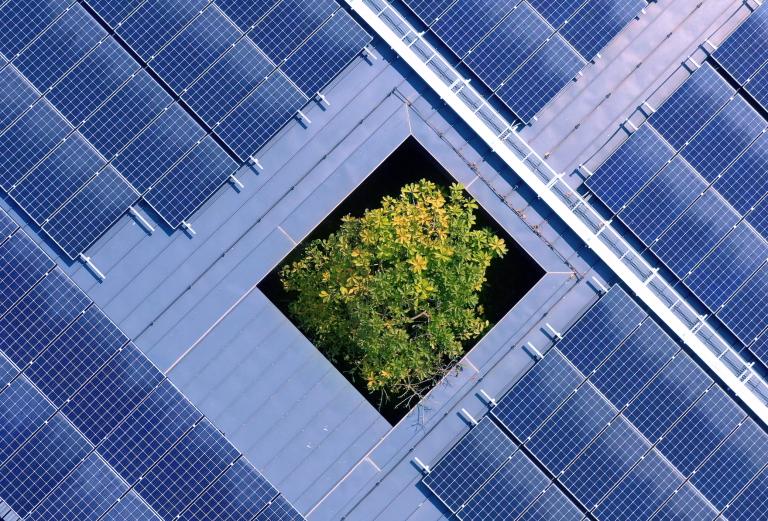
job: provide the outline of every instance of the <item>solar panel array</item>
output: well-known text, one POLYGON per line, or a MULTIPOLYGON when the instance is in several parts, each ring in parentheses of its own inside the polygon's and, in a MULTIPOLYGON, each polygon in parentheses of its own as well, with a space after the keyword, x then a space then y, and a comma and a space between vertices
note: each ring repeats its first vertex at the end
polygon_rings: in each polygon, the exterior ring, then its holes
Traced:
POLYGON ((500 519, 577 521, 589 516, 600 521, 689 520, 703 521, 721 519, 748 521, 768 506, 764 488, 768 475, 768 434, 703 370, 618 286, 614 286, 581 318, 548 353, 514 384, 505 396, 432 469, 422 481, 460 520, 500 519))
POLYGON ((257 3, 222 1, 133 0, 126 3, 100 0, 10 0, 0 5, 0 186, 73 260, 100 236, 131 206, 143 197, 170 228, 176 228, 344 68, 370 41, 370 37, 335 0, 278 0, 257 3))
POLYGON ((768 334, 768 142, 768 122, 761 113, 760 98, 752 94, 768 69, 768 53, 764 44, 768 35, 768 9, 760 8, 715 52, 714 57, 722 72, 705 63, 611 156, 586 180, 586 185, 699 300, 758 358, 768 365, 768 355, 763 338, 768 334), (733 84, 743 85, 738 91, 733 84))
POLYGON ((600 50, 648 5, 645 0, 574 0, 562 1, 540 0, 444 0, 436 2, 431 0, 402 0, 482 83, 523 122, 528 122, 590 61, 596 58, 600 50))
POLYGON ((0 440, 0 498, 21 518, 32 520, 70 520, 151 521, 170 520, 294 521, 303 519, 267 480, 216 429, 1 209, 0 214, 0 440))

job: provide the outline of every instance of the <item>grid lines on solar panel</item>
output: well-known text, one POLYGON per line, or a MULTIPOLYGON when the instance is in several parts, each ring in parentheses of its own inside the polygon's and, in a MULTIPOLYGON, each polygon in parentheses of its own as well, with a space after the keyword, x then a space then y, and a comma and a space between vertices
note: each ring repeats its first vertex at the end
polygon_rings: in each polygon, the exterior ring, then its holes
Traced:
POLYGON ((0 386, 5 387, 19 374, 18 370, 7 357, 0 352, 0 386))
POLYGON ((526 440, 540 425, 577 387, 585 379, 556 348, 549 351, 540 362, 533 366, 498 403, 492 410, 492 414, 521 441, 526 440))
POLYGON ((585 2, 585 0, 529 0, 533 7, 547 19, 553 27, 557 28, 561 26, 565 21, 573 16, 585 2))
POLYGON ((715 60, 742 85, 765 63, 768 62, 768 46, 763 45, 768 39, 768 9, 764 8, 755 10, 717 50, 714 54, 715 60))
POLYGON ((738 492, 768 464, 768 435, 752 419, 747 419, 712 455, 696 472, 690 480, 718 509, 722 509, 733 500, 738 492))
POLYGON ((124 0, 120 2, 116 2, 112 0, 86 0, 86 2, 107 24, 114 28, 138 7, 146 0, 124 0))
POLYGON ((13 57, 26 46, 51 23, 64 13, 68 6, 73 4, 75 0, 11 0, 0 8, 0 52, 7 57, 13 57))
POLYGON ((768 192, 759 203, 746 215, 746 219, 755 230, 760 233, 762 237, 768 239, 768 192))
POLYGON ((616 214, 673 156, 674 152, 659 134, 650 125, 643 125, 630 136, 586 181, 587 187, 610 209, 616 214), (632 175, 625 174, 632 171, 632 175))
POLYGON ((0 133, 30 107, 39 96, 39 94, 34 88, 17 70, 11 63, 0 69, 0 133))
POLYGON ((555 485, 551 485, 523 514, 518 521, 549 521, 553 520, 564 521, 579 521, 583 519, 583 515, 580 509, 566 497, 564 493, 555 485))
POLYGON ((91 300, 65 276, 61 270, 57 268, 50 272, 15 306, 0 320, 0 349, 19 367, 24 367, 31 361, 81 313, 89 306, 91 300))
POLYGON ((766 365, 768 365, 768 333, 764 333, 752 344, 749 346, 749 350, 760 360, 766 365))
POLYGON ((208 420, 204 420, 193 429, 136 484, 135 489, 162 517, 169 519, 178 515, 226 469, 236 460, 239 454, 208 420))
POLYGON ((454 512, 458 511, 492 474, 505 463, 516 450, 516 446, 487 416, 475 426, 440 460, 423 480, 424 484, 454 512))
POLYGON ((460 58, 464 57, 470 49, 477 45, 488 32, 498 23, 518 4, 520 0, 506 0, 491 2, 484 0, 459 0, 451 6, 447 10, 431 28, 434 33, 460 58))
POLYGON ((542 492, 550 482, 543 472, 536 467, 522 452, 518 450, 510 459, 468 502, 456 516, 460 519, 466 521, 482 521, 490 519, 514 519, 524 511, 542 492))
POLYGON ((245 32, 260 20, 281 1, 279 0, 261 0, 254 2, 242 2, 242 0, 216 0, 216 3, 227 16, 245 32))
POLYGON ((768 469, 764 469, 726 508, 723 515, 730 521, 754 521, 757 513, 764 513, 768 512, 768 497, 765 493, 768 488, 768 469))
POLYGON ((18 229, 18 225, 16 223, 5 211, 0 208, 0 243, 6 239, 18 229))
POLYGON ((421 19, 424 24, 430 25, 449 7, 457 0, 405 0, 406 5, 421 19))
POLYGON ((11 383, 0 395, 0 435, 3 442, 0 446, 0 466, 29 439, 54 413, 56 409, 34 386, 26 377, 22 375, 11 383))
POLYGON ((734 296, 717 315, 726 326, 745 344, 749 344, 756 339, 761 332, 768 326, 768 266, 763 266, 734 296))
POLYGON ((764 194, 768 193, 768 176, 762 174, 768 170, 768 132, 760 137, 731 165, 713 185, 736 210, 743 215, 750 211, 750 210, 764 194))
POLYGON ((303 521, 302 517, 281 494, 279 495, 256 517, 254 521, 303 521))
POLYGON ((593 59, 613 38, 617 36, 630 21, 637 16, 646 5, 645 0, 592 0, 584 5, 562 28, 560 32, 576 49, 587 60, 593 59))
POLYGON ((764 108, 768 110, 768 65, 764 65, 749 81, 746 86, 747 92, 764 108))
POLYGON ((131 491, 127 495, 119 500, 101 521, 161 521, 159 517, 143 502, 135 492, 131 491))
POLYGON ((124 493, 127 488, 125 484, 96 454, 92 454, 47 497, 40 504, 26 519, 30 521, 62 520, 95 521, 100 518, 119 497, 124 493))
POLYGON ((683 487, 674 493, 667 503, 665 503, 652 519, 655 521, 698 521, 707 519, 712 520, 716 518, 718 513, 714 508, 692 484, 686 483, 683 487))
POLYGON ((19 231, 6 241, 0 244, 0 317, 6 312, 51 269, 54 267, 54 263, 45 254, 25 233, 19 231))

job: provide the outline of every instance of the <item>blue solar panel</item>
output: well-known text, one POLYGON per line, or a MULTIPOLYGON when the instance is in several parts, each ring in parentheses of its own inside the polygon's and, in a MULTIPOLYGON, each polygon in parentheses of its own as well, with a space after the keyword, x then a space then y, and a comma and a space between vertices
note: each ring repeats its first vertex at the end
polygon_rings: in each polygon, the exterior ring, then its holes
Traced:
POLYGON ((108 513, 101 521, 161 521, 159 517, 132 491, 128 495, 121 499, 108 513))
POLYGON ((483 39, 486 34, 492 29, 518 4, 520 0, 502 0, 498 1, 480 0, 458 0, 440 17, 432 27, 432 30, 458 57, 462 58, 483 39), (482 16, 477 15, 482 12, 482 16))
POLYGON ((245 459, 241 458, 208 489, 204 492, 179 519, 185 521, 252 521, 255 515, 279 494, 245 459))
POLYGON ((748 419, 722 444, 691 478, 691 481, 717 509, 723 509, 750 480, 755 477, 768 462, 768 436, 753 420, 748 419), (727 479, 722 478, 727 475, 727 479))
POLYGON ((8 310, 55 265, 40 248, 24 232, 17 232, 10 239, 0 244, 0 316, 8 310))
POLYGON ((706 190, 707 184, 691 166, 681 156, 675 156, 669 164, 662 169, 634 199, 619 214, 620 219, 646 244, 650 244, 661 235, 668 226, 698 197, 706 190))
POLYGON ((221 12, 215 5, 211 5, 163 49, 158 53, 157 57, 150 62, 150 66, 166 81, 177 94, 181 94, 187 87, 223 54, 227 51, 242 34, 221 12))
POLYGON ((560 480, 583 505, 593 508, 608 492, 640 459, 651 448, 648 442, 625 418, 619 417, 594 441, 574 463, 565 470, 560 480))
POLYGON ((133 484, 177 442, 202 416, 170 382, 165 381, 132 412, 104 441, 99 448, 99 452, 129 484, 133 484))
POLYGON ((47 90, 107 35, 106 31, 77 3, 27 48, 20 55, 14 62, 16 66, 36 88, 42 92, 47 90))
POLYGON ((317 0, 310 2, 303 0, 283 0, 262 20, 250 34, 255 43, 263 50, 266 55, 276 63, 282 62, 311 34, 319 28, 323 23, 340 6, 333 0, 317 0))
POLYGON ((492 412, 519 440, 526 440, 539 426, 574 390, 585 378, 554 348, 525 375, 515 385, 499 402, 492 412))
POLYGON ((149 75, 146 71, 141 71, 112 97, 81 126, 80 130, 83 134, 106 158, 110 159, 171 103, 172 99, 149 75))
POLYGON ((167 171, 205 136, 205 132, 183 108, 174 104, 156 120, 141 134, 113 161, 113 165, 131 184, 137 192, 143 193, 162 177, 167 171))
POLYGON ((674 92, 649 119, 654 128, 676 149, 682 148, 728 101, 735 92, 733 88, 709 65, 705 63, 674 92))
POLYGON ((661 508, 657 514, 653 517, 654 521, 691 521, 714 520, 718 513, 706 499, 689 482, 676 492, 669 501, 661 508))
POLYGON ((0 435, 3 442, 0 446, 0 465, 25 443, 54 413, 56 409, 34 386, 26 377, 21 376, 0 394, 0 435))
POLYGON ((646 6, 646 0, 592 0, 579 10, 561 30, 561 34, 577 49, 582 56, 588 60, 593 59, 605 45, 609 43, 646 6))
POLYGON ((756 342, 749 346, 749 350, 760 360, 766 365, 768 365, 768 333, 761 336, 756 342))
POLYGON ((529 450, 555 475, 559 474, 608 424, 619 412, 608 401, 603 398, 593 385, 587 382, 570 398, 553 415, 532 437, 528 445, 529 450))
POLYGON ((92 306, 80 317, 59 337, 52 343, 26 372, 27 376, 43 391, 50 401, 59 408, 68 399, 114 355, 128 340, 120 331, 97 307, 92 306))
POLYGON ((6 56, 11 57, 15 55, 31 42, 49 24, 64 12, 68 5, 73 4, 75 0, 11 0, 3 5, 0 9, 0 52, 6 56))
POLYGON ((309 98, 318 92, 350 63, 371 40, 371 36, 365 31, 360 26, 346 11, 341 10, 336 12, 328 22, 309 38, 294 54, 289 57, 281 69, 309 98))
POLYGON ((651 247, 652 251, 679 277, 684 278, 691 269, 703 259, 706 255, 730 230, 738 222, 739 217, 715 191, 709 190, 690 207, 651 247))
POLYGON ((569 500, 558 487, 553 485, 549 487, 523 515, 519 519, 519 521, 579 521, 583 519, 583 515, 578 507, 569 500))
POLYGON ((281 72, 277 71, 259 86, 231 113, 224 120, 216 130, 217 134, 237 153, 241 160, 245 160, 254 153, 270 139, 273 135, 296 115, 297 111, 306 103, 307 99, 281 72))
POLYGON ((162 373, 149 362, 134 345, 130 344, 99 371, 62 410, 68 417, 94 444, 98 443, 122 421, 163 379, 162 373))
POLYGON ((0 496, 20 516, 26 516, 45 496, 49 494, 64 477, 77 466, 92 449, 88 442, 60 415, 55 415, 45 426, 6 463, 0 476, 0 496))
POLYGON ((674 152, 659 134, 648 125, 643 125, 612 155, 587 179, 586 184, 615 214, 673 157, 674 152), (625 174, 632 171, 632 175, 625 174))
POLYGON ((10 64, 0 69, 0 132, 1 132, 28 109, 39 96, 32 85, 28 81, 24 79, 13 65, 10 64))
POLYGON ((303 521, 303 517, 298 513, 282 495, 281 495, 276 498, 256 517, 254 521, 303 521))
POLYGON ((159 182, 146 194, 145 200, 163 219, 170 227, 175 228, 191 215, 237 168, 236 162, 209 136, 185 157, 159 182))
POLYGON ((714 55, 715 59, 740 83, 745 83, 764 63, 768 62, 768 46, 763 45, 768 39, 768 9, 762 8, 750 15, 739 27, 717 50, 714 55))
POLYGON ((746 89, 764 109, 768 109, 768 66, 764 65, 749 81, 746 86, 746 89))
POLYGON ((595 510, 596 517, 602 521, 620 521, 649 519, 652 513, 659 508, 682 482, 683 478, 654 450, 638 464, 595 510))
POLYGON ((746 344, 750 344, 768 325, 768 266, 764 266, 761 270, 752 277, 734 296, 723 308, 718 314, 723 323, 746 344))
POLYGON ((182 97, 197 114, 210 126, 214 126, 261 82, 265 79, 274 68, 273 64, 262 54, 249 38, 245 38, 236 44, 234 48, 213 65, 182 97))
POLYGON ((729 434, 745 417, 745 412, 719 388, 714 387, 686 413, 657 446, 658 450, 684 475, 689 476, 729 434))
POLYGON ((763 238, 752 229, 746 222, 742 222, 695 268, 689 276, 684 279, 685 284, 713 311, 717 311, 734 293, 768 258, 768 245, 763 238))
POLYGON ((583 59, 558 35, 554 35, 498 89, 497 96, 524 122, 528 122, 564 87, 574 78, 584 65, 583 59))
POLYGON ((759 513, 763 514, 768 512, 768 496, 765 492, 768 488, 768 470, 763 470, 740 494, 724 511, 724 517, 731 521, 755 521, 755 515, 759 513))
POLYGON ((689 356, 681 352, 671 363, 662 370, 628 407, 625 412, 625 416, 651 441, 656 442, 682 414, 699 398, 712 383, 712 379, 703 372, 689 356))
POLYGON ((146 0, 123 0, 119 2, 112 0, 87 0, 86 3, 91 6, 96 13, 107 22, 110 26, 115 27, 140 5, 146 0))
POLYGON ((281 0, 261 0, 245 2, 241 0, 216 0, 216 3, 228 16, 232 20, 244 31, 247 30, 255 24, 275 6, 281 0))
POLYGON ((207 0, 147 0, 117 28, 117 32, 130 46, 135 52, 145 60, 149 60, 182 29, 197 16, 207 3, 207 0))
POLYGON ((743 215, 747 213, 768 190, 768 176, 761 174, 768 171, 768 134, 764 134, 751 145, 722 175, 713 185, 737 211, 743 215))
POLYGON ((30 521, 65 520, 97 521, 128 488, 97 455, 93 454, 86 459, 73 473, 69 475, 53 493, 44 500, 40 504, 26 519, 30 521))
POLYGON ((498 468, 517 450, 515 445, 487 416, 475 426, 444 456, 424 479, 423 483, 454 512, 460 509, 467 501, 498 468))
POLYGON ((486 521, 492 519, 514 519, 519 515, 537 498, 550 482, 543 472, 530 461, 522 452, 518 450, 511 458, 469 501, 463 509, 456 515, 459 519, 467 521, 486 521))
POLYGON ((408 6, 425 24, 429 25, 433 23, 449 6, 453 4, 455 0, 405 0, 405 2, 408 6))
POLYGON ((42 225, 61 205, 81 188, 105 165, 105 161, 80 133, 76 132, 36 167, 10 192, 11 196, 37 224, 42 225))
POLYGON ((46 96, 73 124, 81 123, 138 70, 141 66, 111 37, 102 43, 60 81, 46 96))
POLYGON ((19 372, 17 368, 0 352, 0 387, 4 387, 10 383, 16 376, 19 372))
POLYGON ((87 308, 91 301, 57 268, 49 273, 13 308, 0 320, 0 349, 19 367, 25 366, 31 361, 81 313, 87 308))
POLYGON ((494 90, 520 66, 553 32, 552 28, 529 6, 527 2, 523 2, 515 7, 510 14, 481 41, 465 58, 465 62, 469 67, 490 89, 494 90))
POLYGON ((9 217, 7 213, 0 208, 0 242, 1 242, 10 236, 18 227, 15 221, 9 217))
POLYGON ((540 13, 556 28, 563 24, 569 18, 585 3, 585 0, 529 0, 532 5, 540 13))
POLYGON ((238 452, 208 420, 203 420, 157 463, 134 488, 163 518, 170 519, 179 514, 215 480, 217 476, 231 465, 238 456, 238 452))
POLYGON ((585 375, 591 373, 648 316, 621 287, 616 285, 583 315, 574 326, 570 328, 564 337, 557 345, 558 349, 585 375))
POLYGON ((738 96, 721 110, 681 152, 682 156, 706 179, 711 182, 732 162, 758 137, 768 124, 741 96, 738 96))
POLYGON ((0 136, 0 187, 7 192, 37 163, 59 144, 68 135, 72 129, 65 119, 47 102, 43 100, 37 103, 0 136))
POLYGON ((130 185, 110 166, 103 170, 60 209, 43 227, 44 231, 73 259, 83 252, 113 224, 114 224, 139 197, 130 185))
POLYGON ((747 214, 746 219, 764 238, 768 238, 768 197, 764 197, 754 208, 751 212, 747 214))

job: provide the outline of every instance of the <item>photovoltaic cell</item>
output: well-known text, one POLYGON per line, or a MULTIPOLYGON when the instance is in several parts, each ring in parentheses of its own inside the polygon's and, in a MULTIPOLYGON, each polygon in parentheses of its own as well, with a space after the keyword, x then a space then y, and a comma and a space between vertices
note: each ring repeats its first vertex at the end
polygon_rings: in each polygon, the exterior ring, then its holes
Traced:
POLYGON ((586 184, 593 193, 616 214, 673 156, 674 152, 659 134, 649 125, 642 125, 636 132, 587 179, 586 184), (632 175, 625 174, 632 171, 632 175))
POLYGON ((39 96, 35 89, 28 81, 24 79, 13 65, 10 64, 0 69, 0 132, 1 132, 28 109, 39 96))
POLYGON ((0 432, 3 442, 0 446, 0 466, 33 435, 51 416, 56 411, 52 405, 30 382, 26 377, 21 376, 0 394, 0 432))
POLYGON ((160 521, 160 519, 132 490, 114 506, 101 521, 160 521))
POLYGON ((768 109, 768 66, 764 65, 749 81, 746 86, 746 89, 764 109, 768 109))
POLYGON ((552 349, 531 370, 526 373, 492 410, 492 414, 508 428, 520 440, 526 440, 539 426, 574 390, 585 378, 556 349, 552 349))
POLYGON ((146 0, 123 0, 119 2, 115 2, 112 0, 87 0, 87 4, 91 6, 96 13, 102 18, 112 27, 116 27, 118 23, 122 21, 141 4, 146 0))
POLYGON ((729 329, 741 340, 746 344, 750 344, 768 325, 768 265, 759 270, 734 296, 723 308, 717 315, 729 329))
POLYGON ((743 215, 747 213, 768 190, 768 176, 762 174, 768 170, 768 134, 764 134, 755 141, 722 175, 713 185, 734 208, 743 215))
POLYGON ((569 18, 586 2, 583 0, 529 0, 535 9, 540 13, 556 28, 563 24, 569 18))
POLYGON ((260 22, 256 26, 255 30, 249 33, 254 41, 274 63, 280 63, 285 59, 311 34, 320 27, 323 23, 340 6, 333 0, 317 0, 310 2, 303 0, 283 0, 260 22))
POLYGON ((485 521, 491 519, 514 519, 526 509, 546 487, 550 481, 522 452, 518 451, 512 455, 511 459, 475 494, 458 514, 458 518, 465 521, 485 521))
POLYGON ((0 242, 1 242, 10 236, 18 227, 18 226, 14 220, 10 218, 7 213, 0 208, 0 242))
POLYGON ((4 387, 10 383, 16 376, 19 372, 13 364, 0 352, 0 386, 4 387))
POLYGON ((676 492, 666 504, 665 504, 653 518, 654 521, 691 521, 714 520, 718 513, 708 501, 689 482, 676 492))
POLYGON ((4 55, 10 57, 14 56, 26 46, 51 23, 66 10, 69 5, 74 3, 74 0, 11 0, 0 8, 0 52, 4 55))
POLYGON ((761 336, 756 342, 749 346, 749 350, 760 360, 765 364, 768 365, 768 333, 761 336))
POLYGON ((298 513, 282 495, 281 495, 276 498, 256 517, 254 521, 301 521, 303 520, 302 516, 298 513))
POLYGON ((768 488, 768 470, 763 470, 739 495, 725 510, 724 515, 731 521, 755 521, 755 513, 763 513, 768 512, 768 497, 765 493, 768 488))
POLYGON ((499 1, 479 0, 459 0, 451 6, 447 10, 432 27, 432 31, 460 58, 464 57, 470 49, 477 45, 490 30, 495 26, 518 4, 520 0, 503 0, 499 1), (482 12, 482 16, 477 15, 482 12))
POLYGON ((203 420, 172 449, 164 458, 159 461, 134 488, 163 518, 170 519, 179 514, 222 472, 233 463, 238 456, 238 452, 208 420, 203 420))
POLYGON ((585 59, 590 60, 594 58, 604 46, 608 44, 646 6, 645 0, 592 0, 584 5, 559 32, 573 45, 585 59))
POLYGON ((240 0, 216 0, 216 3, 228 16, 232 20, 245 32, 268 13, 280 0, 262 0, 247 2, 240 0))
POLYGON ((768 39, 768 8, 758 9, 747 18, 738 28, 717 50, 714 54, 714 59, 740 83, 744 84, 764 63, 768 62, 768 46, 763 45, 768 39))
POLYGON ((453 511, 458 511, 481 486, 516 450, 516 446, 487 416, 475 426, 437 463, 429 474, 423 479, 423 483, 453 511))
POLYGON ((764 197, 746 216, 746 220, 761 234, 763 238, 768 238, 768 197, 764 197))
POLYGON ((6 241, 0 244, 0 316, 8 310, 50 270, 54 267, 54 263, 47 256, 25 233, 19 231, 6 241))
POLYGON ((578 507, 574 504, 560 491, 558 487, 553 485, 549 487, 519 519, 519 521, 579 521, 583 519, 583 515, 578 507))

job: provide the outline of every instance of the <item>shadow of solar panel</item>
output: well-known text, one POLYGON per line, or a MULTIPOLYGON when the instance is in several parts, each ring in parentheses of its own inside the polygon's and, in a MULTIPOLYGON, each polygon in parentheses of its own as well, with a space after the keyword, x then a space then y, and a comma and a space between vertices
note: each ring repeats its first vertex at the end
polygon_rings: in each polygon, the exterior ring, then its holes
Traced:
POLYGON ((86 0, 86 3, 108 24, 114 28, 138 7, 146 0, 123 0, 119 2, 112 0, 86 0))
POLYGON ((132 491, 117 503, 113 507, 101 521, 161 521, 159 517, 132 491))
POLYGON ((23 232, 19 231, 4 242, 0 243, 0 316, 18 302, 21 297, 35 285, 56 264, 23 232))
POLYGON ((244 2, 241 0, 216 0, 216 4, 220 7, 227 16, 239 26, 241 30, 246 31, 255 24, 280 2, 280 0, 261 0, 254 2, 244 2))
POLYGON ((732 298, 717 315, 724 324, 743 342, 748 345, 754 341, 768 325, 768 266, 763 266, 732 298))
POLYGON ((768 171, 768 134, 764 134, 755 141, 715 182, 713 186, 742 216, 751 210, 764 194, 768 193, 768 176, 763 174, 768 171))
POLYGON ((25 79, 21 75, 13 65, 10 64, 0 69, 0 133, 10 125, 30 107, 39 96, 32 85, 25 79))
POLYGON ((564 521, 579 521, 583 519, 583 515, 580 509, 568 499, 555 484, 547 488, 547 489, 519 519, 519 521, 549 521, 553 520, 564 521))
POLYGON ((22 375, 0 394, 0 435, 3 442, 0 446, 0 466, 31 437, 56 411, 52 404, 43 396, 26 377, 22 375))
POLYGON ((582 5, 585 4, 585 0, 529 0, 532 5, 544 18, 548 20, 553 27, 558 28, 568 19, 573 16, 582 5))
POLYGON ((693 485, 688 483, 678 490, 670 499, 659 511, 652 519, 662 521, 697 521, 705 519, 715 519, 718 513, 693 485))
POLYGON ((300 44, 323 24, 339 6, 334 0, 315 0, 311 2, 304 0, 283 0, 263 19, 249 35, 264 53, 275 63, 279 63, 286 59, 300 44))
POLYGON ((446 10, 435 23, 432 27, 433 32, 459 57, 463 58, 469 50, 476 46, 490 30, 494 28, 519 2, 519 0, 459 0, 446 10))
POLYGON ((763 470, 739 495, 731 504, 726 507, 724 514, 731 521, 754 521, 755 512, 768 512, 768 497, 765 493, 768 488, 768 470, 763 470))
POLYGON ((303 518, 284 497, 281 495, 276 498, 256 517, 254 521, 302 521, 303 518))
POLYGON ((768 8, 758 9, 745 20, 737 29, 714 53, 715 60, 731 75, 740 83, 744 84, 764 63, 768 62, 768 47, 763 43, 768 40, 768 8))
POLYGON ((33 39, 66 10, 69 5, 74 4, 75 0, 11 0, 3 5, 0 9, 0 52, 6 56, 14 56, 30 43, 33 39))

